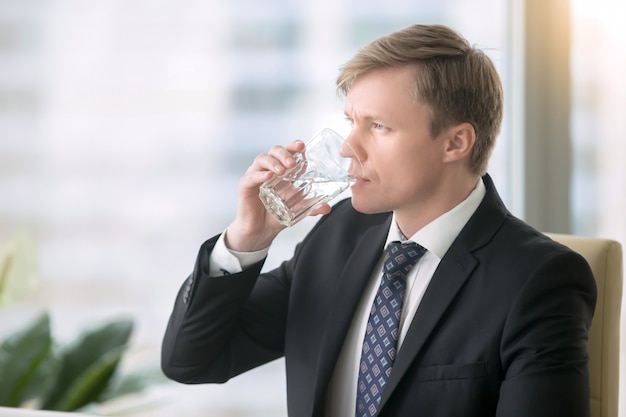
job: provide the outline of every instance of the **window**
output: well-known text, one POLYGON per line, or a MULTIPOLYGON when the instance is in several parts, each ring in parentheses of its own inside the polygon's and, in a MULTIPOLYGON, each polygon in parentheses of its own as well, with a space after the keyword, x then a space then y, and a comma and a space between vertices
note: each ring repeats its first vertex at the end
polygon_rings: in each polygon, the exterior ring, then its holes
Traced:
MULTIPOLYGON (((199 244, 227 226, 235 209, 237 181, 255 156, 275 144, 308 137, 324 126, 345 129, 341 100, 336 95, 334 83, 338 67, 362 46, 380 36, 418 22, 449 24, 493 57, 506 85, 508 78, 505 51, 508 39, 506 2, 495 0, 398 0, 393 7, 377 2, 310 0, 303 3, 197 0, 164 3, 112 1, 84 4, 79 0, 49 1, 4 0, 0 6, 0 118, 0 243, 23 230, 36 241, 39 260, 39 288, 16 309, 4 308, 2 322, 16 325, 40 309, 50 307, 57 335, 71 339, 84 324, 122 314, 129 314, 137 320, 131 367, 138 363, 158 364, 160 342, 176 291, 191 270, 199 244)), ((279 361, 222 385, 185 387, 169 385, 147 393, 174 402, 161 408, 163 417, 175 413, 187 415, 285 415, 283 364, 279 361)), ((290 256, 296 243, 314 222, 312 218, 283 233, 272 249, 267 268, 290 256)), ((501 136, 491 168, 505 198, 509 195, 506 164, 507 134, 501 136)))

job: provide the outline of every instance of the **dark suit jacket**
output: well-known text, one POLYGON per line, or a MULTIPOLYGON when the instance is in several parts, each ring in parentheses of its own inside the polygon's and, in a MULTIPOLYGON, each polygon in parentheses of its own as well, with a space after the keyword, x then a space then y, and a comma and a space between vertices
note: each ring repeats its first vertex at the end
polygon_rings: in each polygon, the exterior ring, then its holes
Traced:
MULTIPOLYGON (((488 175, 484 177, 487 195, 441 261, 415 315, 398 355, 381 402, 379 416, 468 417, 472 416, 581 417, 589 415, 588 357, 586 344, 596 298, 595 281, 583 257, 553 241, 511 215, 503 205, 488 175)), ((355 212, 348 199, 337 204, 331 213, 321 219, 297 248, 293 257, 274 270, 260 275, 262 261, 240 273, 222 277, 208 277, 208 259, 217 236, 202 244, 194 270, 179 292, 163 341, 162 368, 167 376, 184 383, 223 382, 240 373, 284 355, 286 361, 288 413, 295 417, 323 416, 326 390, 356 306, 372 270, 382 252, 392 214, 366 215, 355 212)))

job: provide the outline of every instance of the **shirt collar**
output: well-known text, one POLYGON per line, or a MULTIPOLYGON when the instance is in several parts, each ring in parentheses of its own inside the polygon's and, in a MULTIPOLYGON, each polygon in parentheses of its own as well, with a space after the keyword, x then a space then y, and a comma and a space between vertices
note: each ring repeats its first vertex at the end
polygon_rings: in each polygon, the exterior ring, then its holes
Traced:
POLYGON ((386 245, 393 241, 400 240, 410 240, 416 242, 441 259, 445 254, 463 228, 480 204, 486 192, 482 177, 474 189, 466 199, 450 210, 432 221, 407 239, 403 237, 397 225, 394 212, 391 225, 387 238, 386 245))

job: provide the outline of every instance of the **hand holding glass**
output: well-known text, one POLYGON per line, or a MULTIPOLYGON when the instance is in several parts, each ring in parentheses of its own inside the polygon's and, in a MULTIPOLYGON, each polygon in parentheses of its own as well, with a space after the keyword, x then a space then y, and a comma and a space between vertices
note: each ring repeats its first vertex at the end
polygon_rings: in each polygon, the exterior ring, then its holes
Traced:
POLYGON ((306 143, 304 151, 294 154, 296 165, 288 170, 282 175, 273 177, 261 185, 259 196, 268 212, 274 216, 283 225, 290 226, 296 223, 337 196, 357 180, 355 176, 362 176, 362 167, 354 152, 339 134, 330 129, 325 128, 306 143))

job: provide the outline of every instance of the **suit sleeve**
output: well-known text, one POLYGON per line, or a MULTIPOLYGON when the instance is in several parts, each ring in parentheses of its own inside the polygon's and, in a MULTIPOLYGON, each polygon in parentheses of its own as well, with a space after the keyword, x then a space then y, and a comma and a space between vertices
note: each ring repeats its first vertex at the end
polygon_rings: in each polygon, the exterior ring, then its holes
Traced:
POLYGON ((165 333, 162 345, 161 362, 162 371, 170 378, 185 383, 224 382, 232 377, 283 355, 285 321, 288 300, 287 263, 268 274, 260 274, 264 261, 258 262, 240 272, 222 277, 209 277, 209 260, 212 249, 219 235, 202 244, 193 272, 184 283, 177 296, 165 333))
POLYGON ((522 288, 508 315, 502 336, 501 355, 505 378, 501 386, 497 413, 498 417, 530 416, 537 417, 589 417, 589 383, 587 346, 588 332, 595 307, 596 293, 595 281, 588 265, 581 256, 573 252, 564 250, 552 255, 541 264, 522 288))

